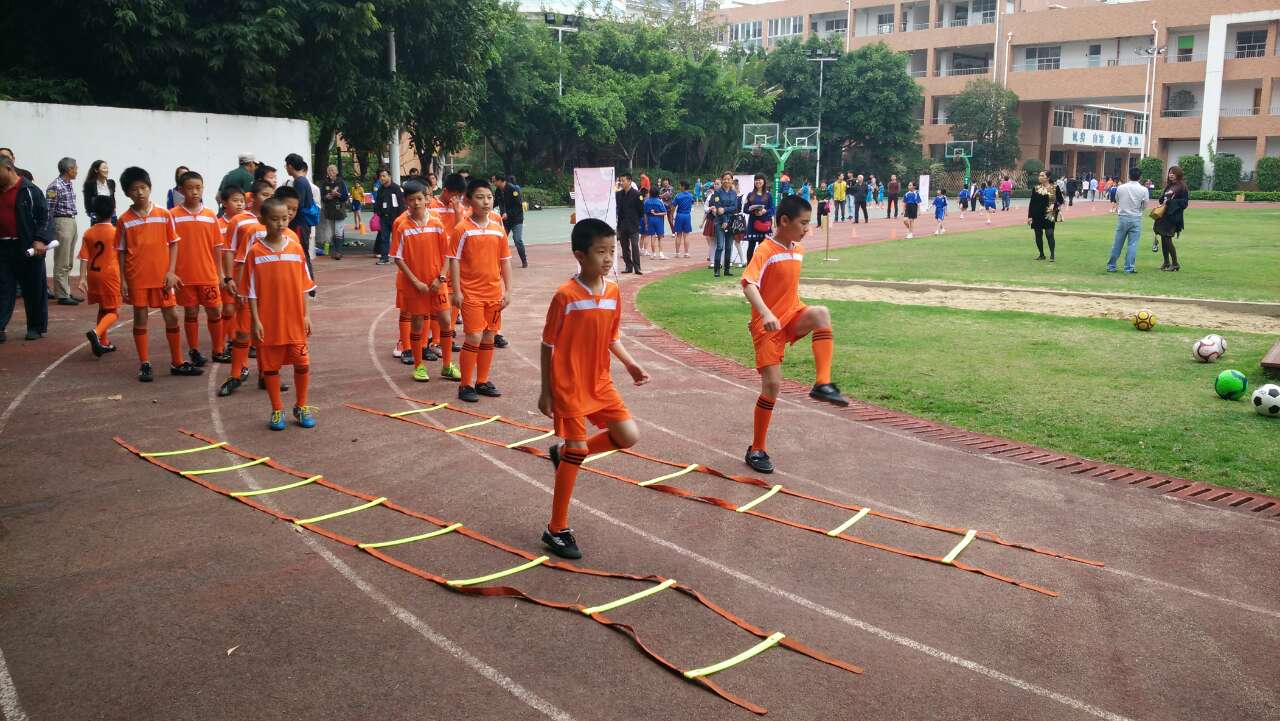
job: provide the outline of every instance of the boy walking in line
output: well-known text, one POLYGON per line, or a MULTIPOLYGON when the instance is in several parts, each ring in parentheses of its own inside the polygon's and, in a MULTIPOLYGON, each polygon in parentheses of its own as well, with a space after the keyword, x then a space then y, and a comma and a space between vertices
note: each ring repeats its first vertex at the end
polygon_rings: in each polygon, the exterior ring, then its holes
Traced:
POLYGON ((245 210, 228 221, 227 237, 229 242, 224 248, 224 283, 236 299, 235 314, 231 328, 225 332, 233 338, 230 375, 221 385, 217 393, 221 397, 228 396, 240 387, 248 378, 248 365, 251 336, 251 314, 245 292, 243 271, 245 258, 259 231, 264 229, 257 216, 262 203, 274 196, 274 187, 266 179, 253 182, 251 193, 245 199, 247 204, 245 210))
POLYGON ((761 244, 743 274, 741 285, 752 310, 749 326, 755 348, 756 367, 761 376, 762 389, 755 408, 753 440, 745 456, 746 464, 759 473, 773 473, 774 467, 765 449, 766 437, 782 379, 781 366, 787 346, 812 333, 812 350, 815 362, 816 382, 809 393, 810 397, 839 406, 848 406, 848 401, 830 380, 834 343, 829 310, 823 306, 806 306, 799 298, 798 290, 804 250, 800 243, 808 232, 811 214, 811 205, 796 195, 784 199, 778 206, 776 235, 761 244))
POLYGON ((170 374, 181 376, 200 376, 202 371, 182 359, 180 330, 176 310, 175 290, 182 284, 175 272, 179 254, 179 238, 173 218, 167 210, 155 206, 150 200, 151 182, 148 172, 138 167, 128 167, 121 176, 121 185, 134 204, 120 216, 116 237, 116 247, 123 272, 121 287, 122 300, 133 306, 133 335, 140 363, 138 378, 140 382, 152 382, 154 377, 149 357, 147 322, 149 308, 161 309, 171 356, 170 374))
POLYGON ((639 437, 638 428, 613 383, 610 371, 610 354, 618 358, 638 386, 651 379, 620 342, 621 299, 618 286, 606 278, 614 263, 615 233, 607 223, 598 219, 585 219, 576 223, 571 236, 572 251, 580 266, 580 272, 558 288, 550 304, 543 333, 539 410, 554 421, 555 432, 563 441, 549 450, 556 471, 551 517, 541 539, 555 555, 572 559, 582 558, 572 530, 568 525, 568 510, 579 467, 587 455, 635 445, 639 437), (601 430, 588 438, 586 420, 601 430))
POLYGON ((271 198, 261 205, 261 219, 265 233, 248 251, 245 261, 246 294, 252 318, 253 336, 259 347, 258 359, 272 406, 268 427, 272 430, 285 429, 279 370, 285 364, 293 365, 297 399, 292 411, 300 427, 311 428, 316 425, 315 409, 306 404, 309 384, 309 357, 307 339, 311 332, 310 293, 316 287, 306 263, 305 250, 293 234, 287 232, 291 212, 283 199, 271 198))
POLYGON ((208 360, 198 351, 199 326, 198 321, 199 307, 204 306, 207 325, 212 343, 211 354, 216 360, 223 349, 222 311, 218 265, 222 255, 223 240, 215 213, 203 206, 203 177, 193 171, 188 171, 180 176, 178 186, 182 193, 184 202, 170 211, 184 243, 177 269, 181 284, 177 292, 178 305, 184 309, 184 325, 190 363, 197 367, 203 367, 208 360))
POLYGON ((86 302, 99 304, 95 328, 85 333, 95 357, 115 351, 116 347, 108 341, 108 328, 118 320, 118 310, 120 303, 120 280, 118 260, 114 247, 116 228, 111 219, 115 213, 114 197, 107 195, 98 195, 93 197, 90 210, 98 221, 85 232, 79 256, 84 270, 79 281, 79 289, 86 302))
POLYGON ((450 237, 448 257, 453 306, 461 309, 465 340, 461 353, 461 377, 458 398, 467 402, 478 402, 479 396, 498 397, 502 394, 489 379, 494 350, 494 337, 500 328, 501 311, 509 304, 511 288, 511 272, 510 253, 505 230, 499 218, 492 214, 493 194, 486 179, 476 178, 469 182, 465 193, 471 213, 458 221, 450 237))
POLYGON ((431 379, 424 361, 424 327, 426 318, 431 317, 441 324, 442 345, 441 352, 442 359, 441 376, 449 380, 459 381, 462 373, 451 361, 452 325, 449 321, 449 303, 445 272, 445 231, 439 219, 427 210, 426 186, 416 181, 408 181, 404 186, 407 211, 398 221, 392 237, 392 257, 399 270, 398 283, 402 309, 411 316, 410 348, 414 365, 413 377, 415 381, 425 382, 431 379))

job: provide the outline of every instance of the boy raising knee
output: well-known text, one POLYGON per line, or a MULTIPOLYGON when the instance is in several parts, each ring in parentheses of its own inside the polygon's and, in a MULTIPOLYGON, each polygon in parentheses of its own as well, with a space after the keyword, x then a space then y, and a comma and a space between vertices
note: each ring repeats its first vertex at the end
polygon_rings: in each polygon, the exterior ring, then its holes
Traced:
POLYGON ((579 467, 587 455, 632 446, 639 440, 638 428, 614 386, 610 372, 610 353, 619 359, 637 386, 647 383, 651 378, 620 343, 621 298, 618 286, 605 277, 614 263, 615 231, 600 219, 585 219, 576 223, 571 236, 572 249, 581 271, 558 288, 550 304, 543 333, 539 410, 554 421, 555 432, 564 441, 549 449, 556 470, 551 519, 541 539, 557 556, 574 559, 582 557, 568 522, 568 510, 579 467), (586 431, 586 421, 604 429, 589 437, 586 431))
POLYGON ((747 464, 756 472, 773 473, 774 467, 765 449, 767 432, 782 380, 781 366, 787 346, 812 333, 812 349, 815 362, 816 382, 809 394, 811 398, 845 407, 849 403, 830 378, 834 344, 829 311, 825 306, 807 306, 799 299, 798 290, 804 251, 800 243, 810 229, 811 205, 800 196, 789 196, 779 204, 776 214, 778 223, 775 236, 767 239, 758 247, 742 276, 741 284, 752 309, 749 327, 755 349, 756 367, 761 376, 762 388, 754 414, 754 435, 745 458, 747 464))

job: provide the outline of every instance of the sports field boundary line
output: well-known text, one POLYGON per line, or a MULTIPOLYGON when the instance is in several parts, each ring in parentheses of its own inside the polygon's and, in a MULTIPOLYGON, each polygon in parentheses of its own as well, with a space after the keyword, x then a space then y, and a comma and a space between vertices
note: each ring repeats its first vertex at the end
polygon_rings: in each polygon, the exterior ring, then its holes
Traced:
MULTIPOLYGON (((1280 520, 1280 498, 1095 460, 1043 448, 1027 443, 967 430, 850 398, 850 405, 843 409, 822 404, 826 410, 856 422, 875 424, 915 435, 920 439, 975 455, 990 456, 1027 466, 1052 471, 1060 478, 1086 478, 1155 492, 1170 499, 1239 513, 1269 521, 1280 520)), ((666 354, 690 367, 748 384, 757 384, 759 379, 756 371, 728 358, 714 354, 677 337, 644 315, 635 304, 639 290, 660 279, 689 269, 672 268, 650 273, 622 285, 624 334, 651 350, 666 354)), ((780 394, 791 401, 807 405, 818 403, 808 397, 809 387, 784 377, 780 394)))

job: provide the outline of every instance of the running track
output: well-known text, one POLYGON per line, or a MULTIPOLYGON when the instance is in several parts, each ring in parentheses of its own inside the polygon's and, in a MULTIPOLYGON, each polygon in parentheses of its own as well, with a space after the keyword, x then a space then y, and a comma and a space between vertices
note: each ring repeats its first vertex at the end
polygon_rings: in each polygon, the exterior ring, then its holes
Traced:
MULTIPOLYGON (((35 344, 10 339, 0 356, 0 714, 5 719, 637 719, 745 719, 751 715, 662 670, 637 653, 624 638, 584 619, 519 602, 454 595, 359 553, 241 506, 132 457, 110 440, 116 434, 147 450, 194 446, 173 429, 185 427, 468 527, 533 552, 549 505, 550 467, 544 460, 344 408, 345 401, 396 412, 414 407, 396 395, 452 400, 452 383, 415 384, 389 354, 395 330, 391 271, 355 258, 317 264, 322 291, 314 312, 313 402, 321 408, 318 430, 265 431, 265 394, 249 388, 227 400, 212 397, 218 376, 136 384, 127 328, 114 334, 122 352, 96 362, 79 343, 93 310, 53 308, 50 337, 35 344)), ((1280 524, 963 450, 799 401, 780 401, 770 447, 783 472, 768 480, 809 494, 1008 538, 1107 562, 1099 569, 987 544, 972 545, 961 559, 1056 590, 1055 599, 952 569, 822 537, 582 473, 572 518, 590 567, 679 578, 741 617, 867 669, 856 677, 774 649, 716 677, 728 690, 766 706, 777 719, 1280 719, 1276 648, 1280 647, 1280 524)), ((741 473, 755 387, 666 350, 641 317, 627 320, 631 349, 656 380, 638 390, 617 376, 644 436, 638 451, 741 473)), ((573 269, 564 245, 535 247, 504 324, 513 346, 497 353, 495 380, 507 395, 479 409, 536 424, 538 336, 549 293, 573 269)), ((755 641, 662 593, 612 614, 685 669, 728 658, 755 641)), ((511 566, 509 559, 456 538, 422 543, 400 556, 450 578, 511 566)), ((510 581, 541 596, 595 603, 635 591, 634 587, 534 569, 510 581)), ((879 542, 940 555, 956 542, 951 536, 869 520, 860 532, 879 542)), ((268 497, 288 513, 311 516, 345 506, 318 490, 303 488, 268 497)), ((743 504, 760 491, 690 474, 673 484, 743 504)), ((360 538, 388 536, 373 512, 332 522, 332 528, 360 538)), ((228 486, 260 488, 282 480, 248 468, 215 479, 228 486)), ((829 527, 829 518, 779 496, 768 510, 829 527)), ((640 462, 613 457, 599 467, 643 478, 640 462)), ((860 243, 884 239, 889 225, 861 226, 860 243)))

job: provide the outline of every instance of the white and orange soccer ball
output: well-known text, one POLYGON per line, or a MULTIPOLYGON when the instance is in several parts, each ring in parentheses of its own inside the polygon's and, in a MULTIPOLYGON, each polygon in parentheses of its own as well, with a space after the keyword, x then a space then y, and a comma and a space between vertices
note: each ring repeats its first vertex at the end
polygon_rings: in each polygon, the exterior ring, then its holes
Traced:
POLYGON ((1142 331, 1149 331, 1157 324, 1157 319, 1154 313, 1148 309, 1144 308, 1136 312, 1132 317, 1132 322, 1135 328, 1142 331))
POLYGON ((1216 334, 1210 334, 1194 342, 1193 347, 1193 358, 1198 361, 1203 363, 1207 363, 1215 361, 1225 353, 1227 346, 1225 339, 1216 334))

